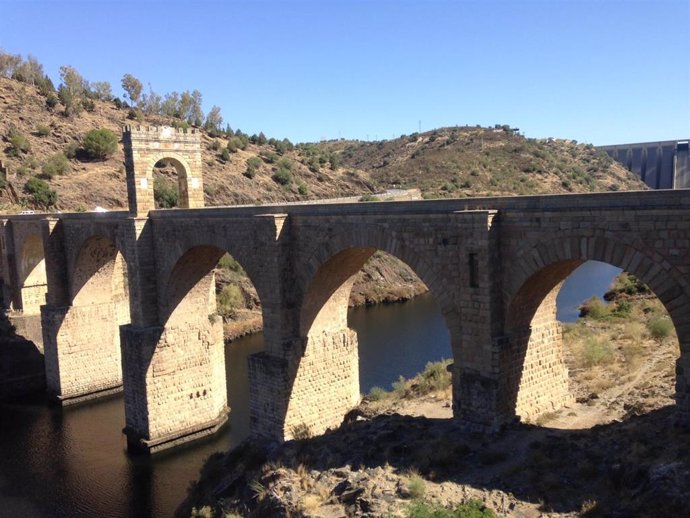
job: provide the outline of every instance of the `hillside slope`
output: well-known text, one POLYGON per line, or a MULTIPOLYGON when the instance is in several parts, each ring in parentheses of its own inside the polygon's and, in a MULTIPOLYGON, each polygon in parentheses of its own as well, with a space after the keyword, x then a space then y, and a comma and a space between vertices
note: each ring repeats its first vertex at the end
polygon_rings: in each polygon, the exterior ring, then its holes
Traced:
MULTIPOLYGON (((204 175, 207 206, 307 200, 370 194, 391 187, 419 187, 425 197, 522 194, 644 189, 642 182, 591 146, 562 141, 539 141, 527 139, 508 130, 464 127, 443 129, 381 142, 337 141, 297 146, 289 150, 280 150, 269 144, 250 144, 222 157, 229 140, 222 137, 214 139, 204 132, 202 138, 204 175), (272 178, 281 160, 291 168, 292 180, 283 186, 272 178), (245 174, 248 158, 261 157, 260 164, 252 178, 245 174)), ((0 77, 0 135, 3 139, 0 158, 8 170, 8 179, 17 197, 6 187, 0 196, 0 211, 14 212, 33 203, 23 192, 26 181, 40 175, 44 162, 56 153, 64 153, 70 146, 78 149, 85 134, 92 129, 107 128, 119 134, 124 124, 169 124, 173 121, 157 117, 142 117, 141 121, 128 120, 128 111, 109 102, 95 101, 95 110, 70 118, 64 116, 60 105, 50 108, 34 86, 0 77), (14 156, 8 137, 13 128, 27 138, 29 149, 14 156)), ((55 210, 88 210, 98 205, 111 209, 126 208, 126 188, 121 143, 119 151, 104 161, 87 160, 78 151, 69 161, 69 172, 47 180, 58 195, 55 210)))

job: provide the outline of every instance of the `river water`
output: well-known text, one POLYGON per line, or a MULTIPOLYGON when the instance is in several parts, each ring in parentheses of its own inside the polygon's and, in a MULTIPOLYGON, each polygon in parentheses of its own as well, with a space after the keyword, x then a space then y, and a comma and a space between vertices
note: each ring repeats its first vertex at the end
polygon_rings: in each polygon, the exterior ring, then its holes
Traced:
MULTIPOLYGON (((126 455, 121 430, 124 424, 123 399, 119 397, 62 410, 48 405, 42 398, 0 405, 0 517, 53 518, 106 517, 169 517, 184 498, 190 481, 196 479, 205 458, 217 451, 223 451, 239 443, 248 431, 246 356, 263 348, 261 333, 234 341, 226 346, 226 363, 229 404, 232 409, 229 426, 216 436, 170 452, 164 452, 153 457, 126 455)), ((431 295, 426 294, 406 303, 352 309, 349 318, 350 326, 357 330, 359 339, 361 392, 368 392, 375 384, 386 388, 401 375, 409 377, 422 370, 427 362, 450 357, 449 335, 442 317, 431 295)), ((593 295, 601 296, 619 270, 603 263, 588 262, 581 267, 566 282, 558 298, 559 319, 570 322, 577 317, 577 305, 593 295)))

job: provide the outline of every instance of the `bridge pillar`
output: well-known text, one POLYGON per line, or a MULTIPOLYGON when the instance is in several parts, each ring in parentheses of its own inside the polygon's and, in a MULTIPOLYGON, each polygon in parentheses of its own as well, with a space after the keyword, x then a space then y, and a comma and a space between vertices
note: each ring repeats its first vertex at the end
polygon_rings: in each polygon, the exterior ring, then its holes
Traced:
POLYGON ((294 341, 290 349, 299 353, 289 360, 274 356, 264 352, 251 356, 249 360, 250 403, 251 434, 283 441, 306 435, 317 435, 340 425, 346 413, 360 402, 358 345, 356 332, 351 329, 324 332, 294 341))
POLYGON ((42 307, 42 321, 45 355, 47 392, 63 405, 75 403, 107 395, 121 391, 122 381, 118 323, 119 307, 115 302, 80 306, 57 307, 48 305, 42 307))
POLYGON ((122 326, 121 331, 125 393, 126 423, 125 431, 129 450, 152 453, 212 434, 226 422, 228 411, 222 322, 218 317, 195 326, 175 327, 148 327, 122 326))

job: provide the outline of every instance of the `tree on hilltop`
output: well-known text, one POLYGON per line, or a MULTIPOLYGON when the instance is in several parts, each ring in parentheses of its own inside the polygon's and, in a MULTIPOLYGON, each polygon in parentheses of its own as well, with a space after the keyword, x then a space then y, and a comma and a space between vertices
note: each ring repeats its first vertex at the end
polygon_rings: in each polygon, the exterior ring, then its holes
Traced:
POLYGON ((65 107, 65 115, 76 115, 82 110, 84 101, 89 91, 89 84, 74 67, 64 65, 60 67, 60 75, 62 82, 58 90, 58 96, 60 101, 65 107))
POLYGON ((132 103, 137 104, 139 100, 142 93, 143 88, 143 84, 137 78, 130 74, 125 74, 122 79, 121 84, 128 97, 132 103))
POLYGON ((219 131, 223 121, 223 117, 221 115, 221 108, 214 105, 206 116, 206 120, 203 128, 210 132, 212 131, 216 132, 219 131))
POLYGON ((92 92, 95 97, 99 100, 104 101, 109 101, 113 99, 112 91, 110 83, 105 81, 92 82, 92 92))
POLYGON ((0 76, 8 78, 11 78, 14 74, 16 70, 22 63, 22 59, 20 55, 16 55, 10 54, 0 50, 0 76))

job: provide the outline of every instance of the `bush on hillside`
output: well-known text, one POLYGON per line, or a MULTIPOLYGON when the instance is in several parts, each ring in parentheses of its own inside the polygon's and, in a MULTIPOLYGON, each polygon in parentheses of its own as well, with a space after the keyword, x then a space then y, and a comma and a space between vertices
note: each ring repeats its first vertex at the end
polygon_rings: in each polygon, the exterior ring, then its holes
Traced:
POLYGON ((28 180, 24 186, 24 190, 29 196, 34 205, 44 208, 48 208, 55 205, 57 201, 57 193, 51 189, 48 183, 43 180, 34 177, 28 180))
POLYGON ((279 169, 273 174, 272 178, 275 182, 285 186, 290 184, 292 181, 292 175, 290 171, 285 169, 279 169))
POLYGON ((261 166, 263 162, 260 158, 256 157, 252 157, 246 160, 246 170, 244 173, 245 176, 251 179, 256 175, 256 173, 261 166))
POLYGON ((7 135, 10 146, 9 150, 7 152, 8 155, 18 157, 31 151, 31 146, 28 140, 15 126, 11 125, 7 135))
POLYGON ((41 137, 45 137, 50 135, 51 131, 50 127, 45 125, 38 125, 36 128, 35 133, 36 135, 41 137))
POLYGON ((42 166, 42 174, 47 177, 51 178, 56 175, 61 175, 66 174, 69 170, 69 163, 66 157, 63 153, 56 153, 47 159, 42 166))
POLYGON ((118 138, 116 134, 110 130, 103 128, 89 131, 86 135, 82 146, 87 155, 94 159, 104 160, 115 153, 118 148, 118 138))
POLYGON ((674 329, 673 323, 669 318, 662 316, 649 321, 647 325, 651 335, 654 339, 660 342, 673 333, 674 329))

